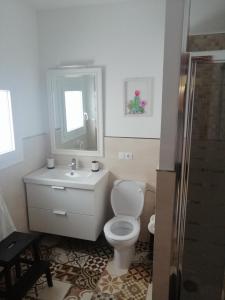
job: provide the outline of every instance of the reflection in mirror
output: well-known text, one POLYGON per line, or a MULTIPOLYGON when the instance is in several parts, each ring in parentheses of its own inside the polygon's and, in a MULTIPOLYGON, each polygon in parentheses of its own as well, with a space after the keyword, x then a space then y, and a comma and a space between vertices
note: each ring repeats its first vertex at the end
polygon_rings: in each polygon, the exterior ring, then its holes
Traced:
POLYGON ((56 107, 55 130, 56 147, 60 149, 67 149, 90 150, 97 151, 96 115, 96 102, 95 98, 96 94, 95 79, 93 75, 82 75, 71 78, 59 78, 57 81, 56 107))
POLYGON ((50 70, 48 78, 50 102, 51 136, 53 152, 62 154, 67 153, 73 154, 96 155, 100 154, 102 151, 102 110, 101 87, 101 68, 88 68, 84 69, 80 68, 75 69, 70 69, 50 70))

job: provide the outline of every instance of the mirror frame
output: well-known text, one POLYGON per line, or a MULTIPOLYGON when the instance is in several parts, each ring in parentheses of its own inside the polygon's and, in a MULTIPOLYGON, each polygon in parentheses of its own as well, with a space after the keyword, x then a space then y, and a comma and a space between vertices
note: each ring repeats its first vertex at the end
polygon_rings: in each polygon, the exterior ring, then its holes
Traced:
POLYGON ((61 67, 63 68, 52 69, 48 70, 47 77, 47 89, 48 97, 49 123, 51 146, 51 152, 54 154, 66 155, 85 156, 103 156, 103 152, 104 126, 103 116, 102 79, 102 67, 61 67), (56 82, 57 77, 72 77, 79 74, 84 75, 95 75, 96 81, 96 109, 97 139, 97 150, 93 151, 73 149, 59 149, 56 147, 55 134, 55 123, 56 115, 55 117, 56 82))

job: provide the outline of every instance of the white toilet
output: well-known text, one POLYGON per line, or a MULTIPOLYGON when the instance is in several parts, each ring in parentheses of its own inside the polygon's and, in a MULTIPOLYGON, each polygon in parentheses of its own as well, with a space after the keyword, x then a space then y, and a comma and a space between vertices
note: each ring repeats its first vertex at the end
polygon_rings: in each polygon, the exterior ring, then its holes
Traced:
POLYGON ((135 251, 135 244, 138 239, 140 231, 140 220, 139 218, 143 210, 145 189, 145 184, 141 182, 125 180, 115 180, 113 188, 111 194, 111 205, 114 212, 115 216, 105 224, 104 229, 104 233, 107 240, 114 248, 114 255, 113 262, 114 268, 118 270, 122 270, 126 271, 128 269, 135 251))

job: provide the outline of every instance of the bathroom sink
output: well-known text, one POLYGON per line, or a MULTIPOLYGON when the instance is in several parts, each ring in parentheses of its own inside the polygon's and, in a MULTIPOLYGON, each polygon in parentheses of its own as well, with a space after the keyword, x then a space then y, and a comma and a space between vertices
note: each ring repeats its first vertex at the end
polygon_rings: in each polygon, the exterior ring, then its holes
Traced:
POLYGON ((51 169, 43 168, 31 173, 24 177, 24 183, 33 183, 47 185, 53 185, 61 187, 66 187, 86 189, 93 190, 98 182, 109 172, 105 170, 101 170, 98 172, 92 172, 87 169, 81 169, 72 171, 65 167, 61 166, 51 169))
POLYGON ((92 175, 93 174, 89 171, 79 170, 75 170, 77 171, 71 171, 64 174, 69 177, 79 179, 77 178, 83 179, 81 178, 86 178, 92 175))

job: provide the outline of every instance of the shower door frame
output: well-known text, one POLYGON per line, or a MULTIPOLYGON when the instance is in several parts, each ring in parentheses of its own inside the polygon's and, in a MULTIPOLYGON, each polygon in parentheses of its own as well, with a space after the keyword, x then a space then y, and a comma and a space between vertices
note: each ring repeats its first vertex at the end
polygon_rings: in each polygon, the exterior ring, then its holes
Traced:
POLYGON ((201 61, 203 62, 216 63, 225 63, 225 50, 219 50, 215 51, 199 51, 187 53, 186 58, 189 56, 188 69, 186 73, 182 70, 186 69, 181 65, 178 110, 178 120, 176 162, 175 168, 176 172, 176 185, 174 211, 173 234, 170 276, 170 300, 180 300, 180 293, 182 281, 182 265, 185 231, 187 199, 190 155, 191 147, 192 125, 193 110, 194 104, 195 80, 197 63, 201 61), (187 77, 186 83, 184 88, 184 77, 187 77))

